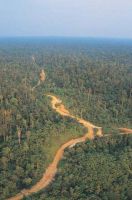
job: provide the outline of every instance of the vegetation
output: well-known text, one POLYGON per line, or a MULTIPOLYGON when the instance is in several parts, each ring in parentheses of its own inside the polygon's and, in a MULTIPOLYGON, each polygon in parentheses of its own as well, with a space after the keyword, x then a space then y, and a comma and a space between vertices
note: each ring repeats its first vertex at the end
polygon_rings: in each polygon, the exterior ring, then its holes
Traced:
MULTIPOLYGON (((104 128, 104 132, 113 133, 118 131, 118 127, 131 127, 131 109, 132 103, 131 98, 132 94, 131 71, 132 73, 131 62, 132 41, 117 41, 78 39, 25 39, 17 39, 0 40, 0 114, 0 198, 4 199, 15 194, 23 188, 27 188, 34 184, 42 175, 44 171, 53 158, 58 147, 65 142, 72 138, 77 137, 83 134, 85 130, 74 120, 60 116, 52 110, 49 98, 44 94, 51 93, 60 96, 71 112, 104 128), (32 87, 36 85, 39 77, 39 73, 42 68, 46 73, 46 81, 32 92, 32 87)), ((67 156, 68 162, 70 158, 67 156)), ((104 154, 104 160, 106 159, 104 154)))
POLYGON ((131 158, 132 160, 132 136, 113 136, 115 137, 99 138, 94 139, 96 140, 86 142, 85 144, 80 144, 71 149, 66 151, 63 159, 60 164, 58 172, 54 181, 45 191, 41 191, 40 193, 24 199, 27 200, 57 200, 69 200, 67 199, 76 200, 118 200, 130 200, 132 195, 131 175, 132 169, 131 158))

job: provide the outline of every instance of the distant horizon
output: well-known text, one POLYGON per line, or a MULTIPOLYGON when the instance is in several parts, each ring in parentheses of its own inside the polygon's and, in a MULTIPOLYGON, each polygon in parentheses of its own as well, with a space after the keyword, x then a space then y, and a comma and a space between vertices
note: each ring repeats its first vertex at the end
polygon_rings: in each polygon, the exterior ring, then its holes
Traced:
POLYGON ((57 38, 64 38, 69 39, 67 38, 72 39, 106 39, 110 40, 108 39, 112 40, 110 39, 115 40, 132 40, 132 37, 116 37, 100 36, 65 36, 61 35, 63 36, 59 35, 61 36, 58 35, 54 36, 54 35, 52 36, 48 35, 50 36, 46 35, 20 35, 22 36, 18 35, 12 35, 10 36, 0 36, 1 39, 5 39, 18 38, 52 38, 50 39, 57 38))

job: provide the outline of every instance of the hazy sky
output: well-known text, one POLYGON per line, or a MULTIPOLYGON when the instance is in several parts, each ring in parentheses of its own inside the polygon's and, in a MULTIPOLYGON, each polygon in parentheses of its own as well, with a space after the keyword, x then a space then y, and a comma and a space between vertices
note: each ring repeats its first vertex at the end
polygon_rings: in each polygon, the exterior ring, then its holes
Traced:
POLYGON ((0 36, 92 36, 119 37, 132 38, 132 0, 0 0, 0 36))

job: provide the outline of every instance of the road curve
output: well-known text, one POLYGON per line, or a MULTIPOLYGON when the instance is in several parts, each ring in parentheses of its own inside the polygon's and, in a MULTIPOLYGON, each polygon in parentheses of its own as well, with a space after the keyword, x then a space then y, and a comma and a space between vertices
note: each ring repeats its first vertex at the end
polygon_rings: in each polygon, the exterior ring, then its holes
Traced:
MULTIPOLYGON (((82 137, 76 139, 72 139, 61 146, 58 150, 52 162, 47 168, 42 177, 34 186, 29 189, 25 189, 23 190, 15 196, 7 199, 10 200, 20 200, 26 196, 28 196, 41 190, 47 187, 52 181, 57 171, 57 167, 60 160, 62 159, 64 151, 67 147, 71 147, 70 148, 74 146, 78 143, 84 142, 88 139, 94 139, 95 135, 99 136, 100 137, 104 136, 102 133, 102 128, 94 125, 92 123, 80 118, 73 116, 65 107, 60 99, 53 95, 46 95, 51 98, 51 100, 52 108, 61 115, 63 116, 67 116, 76 120, 81 124, 88 130, 86 134, 82 137), (97 129, 96 134, 94 134, 94 129, 97 129)), ((132 134, 132 130, 130 129, 124 128, 120 128, 120 131, 125 132, 119 134, 132 134)), ((112 134, 108 135, 104 135, 107 137, 107 136, 111 136, 112 134)))
POLYGON ((55 156, 53 161, 48 167, 44 173, 42 178, 32 187, 29 189, 25 189, 23 190, 15 196, 7 199, 10 200, 20 200, 26 196, 28 196, 41 190, 42 189, 46 188, 52 181, 57 171, 57 167, 59 162, 62 158, 64 151, 67 147, 71 147, 77 144, 78 143, 84 142, 88 139, 94 139, 94 129, 97 129, 97 131, 96 135, 101 136, 103 136, 102 132, 102 128, 96 126, 91 123, 80 118, 78 118, 70 114, 70 113, 65 107, 60 99, 55 96, 51 95, 46 95, 51 98, 51 100, 52 108, 61 115, 63 116, 67 116, 71 118, 75 119, 81 124, 88 129, 87 133, 82 137, 76 139, 72 139, 61 146, 58 150, 55 156))

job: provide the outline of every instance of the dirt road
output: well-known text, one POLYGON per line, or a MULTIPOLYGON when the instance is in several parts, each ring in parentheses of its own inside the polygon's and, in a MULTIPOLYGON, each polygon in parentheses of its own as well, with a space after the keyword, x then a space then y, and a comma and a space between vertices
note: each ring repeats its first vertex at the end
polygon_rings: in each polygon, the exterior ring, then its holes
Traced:
MULTIPOLYGON (((63 116, 67 116, 71 118, 75 119, 81 124, 88 130, 86 134, 82 137, 76 139, 72 139, 68 142, 67 142, 60 147, 55 156, 53 161, 49 166, 44 173, 42 178, 32 187, 29 189, 22 190, 22 191, 15 196, 7 200, 19 200, 26 196, 28 196, 39 191, 43 189, 51 183, 57 171, 57 167, 59 162, 62 158, 64 151, 67 147, 72 147, 76 145, 78 143, 84 142, 88 139, 94 139, 95 136, 94 131, 96 128, 96 135, 100 136, 101 137, 103 136, 102 132, 102 128, 94 125, 91 123, 83 119, 73 116, 65 107, 60 99, 52 95, 46 95, 51 98, 51 100, 52 108, 61 115, 63 116)), ((123 132, 123 127, 122 130, 123 132)))
POLYGON ((120 134, 132 134, 132 129, 124 128, 119 128, 119 129, 122 133, 120 134))
POLYGON ((70 112, 69 112, 58 98, 52 95, 48 95, 51 99, 52 108, 61 115, 63 116, 67 116, 75 119, 80 123, 84 125, 88 130, 88 132, 82 137, 75 139, 73 139, 68 142, 67 142, 60 147, 55 156, 53 161, 46 170, 43 175, 39 182, 36 183, 31 189, 27 189, 23 190, 15 196, 7 200, 19 200, 23 198, 24 196, 28 196, 33 193, 35 193, 46 187, 53 179, 57 171, 57 167, 59 162, 62 158, 64 151, 67 147, 69 147, 73 146, 78 143, 86 141, 86 139, 94 139, 94 128, 98 130, 96 135, 103 136, 101 127, 98 127, 89 122, 79 118, 77 118, 70 114, 70 112))

